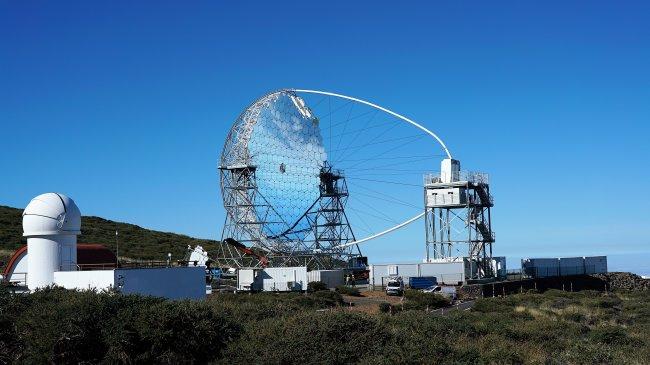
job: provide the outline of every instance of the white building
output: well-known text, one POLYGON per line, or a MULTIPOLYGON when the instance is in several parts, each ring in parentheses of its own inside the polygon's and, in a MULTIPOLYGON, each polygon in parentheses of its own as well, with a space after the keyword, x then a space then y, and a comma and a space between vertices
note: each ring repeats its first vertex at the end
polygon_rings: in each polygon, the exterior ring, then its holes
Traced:
POLYGON ((27 239, 27 251, 21 255, 13 265, 13 270, 7 278, 17 282, 20 276, 16 270, 26 270, 22 280, 30 291, 50 286, 59 286, 69 289, 77 289, 116 290, 123 293, 133 293, 157 296, 173 299, 205 299, 205 272, 203 267, 172 267, 127 269, 121 268, 97 269, 80 267, 77 258, 77 237, 81 232, 81 213, 73 200, 63 194, 47 193, 38 196, 31 201, 23 212, 23 225, 24 235, 27 239))

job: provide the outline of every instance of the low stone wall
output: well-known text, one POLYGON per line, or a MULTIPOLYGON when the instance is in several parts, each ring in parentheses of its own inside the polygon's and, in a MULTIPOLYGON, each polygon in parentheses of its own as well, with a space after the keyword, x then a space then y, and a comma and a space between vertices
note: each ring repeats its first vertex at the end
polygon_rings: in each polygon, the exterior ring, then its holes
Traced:
POLYGON ((460 288, 460 297, 466 299, 509 295, 524 292, 530 290, 541 292, 551 289, 570 291, 592 290, 605 291, 610 290, 608 282, 602 279, 588 275, 578 275, 574 276, 569 276, 545 278, 527 279, 497 282, 491 283, 466 285, 460 288))
POLYGON ((613 273, 599 274, 593 274, 592 276, 601 280, 605 281, 612 290, 622 289, 623 290, 650 290, 650 279, 644 279, 638 275, 632 273, 622 272, 611 272, 613 273))

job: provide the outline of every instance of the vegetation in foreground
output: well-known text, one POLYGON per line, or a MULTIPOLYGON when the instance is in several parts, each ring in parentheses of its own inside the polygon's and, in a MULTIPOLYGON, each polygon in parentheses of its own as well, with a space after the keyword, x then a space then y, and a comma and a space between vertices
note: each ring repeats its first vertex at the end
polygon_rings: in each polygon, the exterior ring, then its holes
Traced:
POLYGON ((549 291, 543 294, 527 293, 507 297, 478 300, 471 311, 452 312, 447 316, 434 315, 419 309, 407 309, 396 313, 371 315, 347 311, 339 294, 332 291, 318 291, 308 294, 219 294, 203 302, 174 302, 153 298, 49 289, 27 296, 0 295, 0 363, 93 363, 108 362, 185 363, 350 363, 377 364, 408 363, 561 363, 576 364, 619 363, 638 364, 650 363, 650 291, 623 291, 615 293, 549 291))

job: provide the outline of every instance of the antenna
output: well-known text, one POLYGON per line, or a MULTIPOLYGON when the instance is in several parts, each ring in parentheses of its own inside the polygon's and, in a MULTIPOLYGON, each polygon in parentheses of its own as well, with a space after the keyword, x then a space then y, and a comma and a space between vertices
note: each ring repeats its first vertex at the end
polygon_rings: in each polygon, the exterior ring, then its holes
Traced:
POLYGON ((118 236, 119 234, 117 229, 115 232, 116 250, 116 266, 119 267, 119 241, 118 236))

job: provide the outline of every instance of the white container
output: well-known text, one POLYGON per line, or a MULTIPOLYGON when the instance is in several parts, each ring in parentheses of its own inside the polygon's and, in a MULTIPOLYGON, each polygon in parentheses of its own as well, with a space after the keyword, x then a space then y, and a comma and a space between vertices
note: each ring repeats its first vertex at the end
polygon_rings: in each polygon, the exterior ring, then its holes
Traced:
POLYGON ((585 272, 586 274, 607 273, 607 256, 595 256, 591 257, 584 257, 585 272))
POLYGON ((370 285, 378 288, 386 285, 389 278, 397 276, 401 277, 407 283, 410 277, 436 277, 439 284, 457 285, 465 280, 463 259, 456 261, 446 261, 422 263, 379 264, 369 265, 370 275, 370 285))
POLYGON ((308 280, 306 267, 278 267, 276 268, 265 268, 259 273, 255 280, 257 284, 261 278, 262 290, 265 291, 278 291, 282 292, 291 291, 306 291, 308 280))
POLYGON ((237 272, 237 291, 243 291, 260 290, 254 287, 255 279, 255 275, 256 271, 260 271, 261 270, 247 269, 238 269, 237 272))
POLYGON ((442 160, 441 165, 441 179, 443 183, 449 183, 459 181, 460 175, 460 162, 461 161, 447 158, 442 160))
POLYGON ((559 271, 560 276, 578 275, 582 275, 585 271, 584 262, 584 257, 568 257, 566 258, 560 258, 559 261, 560 268, 559 271))
POLYGON ((322 282, 326 284, 328 288, 332 289, 345 284, 344 275, 344 270, 313 270, 307 272, 308 283, 315 282, 322 282))
POLYGON ((439 284, 452 285, 457 285, 460 283, 464 282, 465 274, 464 263, 462 259, 457 261, 444 261, 424 263, 419 264, 419 271, 418 276, 424 277, 428 277, 432 276, 436 278, 439 284))
POLYGON ((467 201, 465 188, 451 188, 433 189, 429 188, 426 190, 427 198, 427 207, 449 206, 464 205, 467 201))

